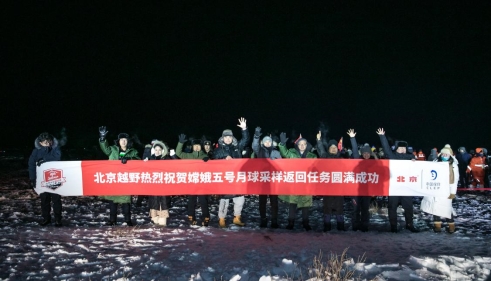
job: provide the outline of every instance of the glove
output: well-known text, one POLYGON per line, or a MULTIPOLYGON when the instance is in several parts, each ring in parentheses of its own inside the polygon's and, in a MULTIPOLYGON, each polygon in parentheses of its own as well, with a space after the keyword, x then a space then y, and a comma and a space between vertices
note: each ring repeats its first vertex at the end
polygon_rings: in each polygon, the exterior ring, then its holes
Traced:
POLYGON ((123 164, 126 164, 128 159, 124 157, 121 159, 121 163, 123 164))
POLYGON ((34 180, 30 180, 30 187, 34 190, 36 186, 36 181, 34 180))
POLYGON ((99 126, 99 135, 100 139, 99 137, 100 142, 103 142, 104 141, 106 136, 108 132, 109 131, 107 131, 105 126, 101 126, 100 128, 99 126))
POLYGON ((258 138, 262 135, 261 133, 261 129, 260 127, 256 127, 254 136, 257 138, 258 138))
POLYGON ((205 162, 207 162, 209 159, 209 157, 204 157, 203 160, 205 162))
POLYGON ((47 162, 43 159, 39 159, 36 164, 39 168, 43 163, 47 162))
POLYGON ((280 143, 284 145, 285 145, 288 139, 287 137, 286 139, 286 133, 282 132, 281 134, 280 132, 280 143))
POLYGON ((169 153, 169 154, 171 157, 175 155, 175 150, 173 149, 171 149, 169 153))
POLYGON ((186 136, 185 134, 181 134, 177 137, 179 138, 179 143, 185 143, 187 141, 186 136))
POLYGON ((454 194, 450 194, 448 198, 449 199, 455 199, 456 197, 456 195, 454 194))

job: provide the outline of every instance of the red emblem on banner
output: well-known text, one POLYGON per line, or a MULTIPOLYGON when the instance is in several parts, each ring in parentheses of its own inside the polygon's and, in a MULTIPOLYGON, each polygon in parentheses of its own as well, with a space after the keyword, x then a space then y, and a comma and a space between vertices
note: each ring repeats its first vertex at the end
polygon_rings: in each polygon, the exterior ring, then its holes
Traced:
POLYGON ((63 170, 57 169, 49 169, 43 171, 43 175, 44 181, 41 182, 41 187, 45 187, 54 190, 58 188, 63 185, 66 181, 66 179, 63 175, 63 170))

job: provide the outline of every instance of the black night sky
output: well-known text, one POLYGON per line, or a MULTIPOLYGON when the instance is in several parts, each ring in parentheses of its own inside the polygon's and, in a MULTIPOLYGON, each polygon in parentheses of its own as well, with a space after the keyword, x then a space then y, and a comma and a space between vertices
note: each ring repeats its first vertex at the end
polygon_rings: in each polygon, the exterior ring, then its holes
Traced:
POLYGON ((480 146, 491 148, 490 108, 491 104, 491 22, 489 1, 434 4, 391 2, 349 3, 341 0, 335 3, 289 5, 284 3, 260 5, 247 2, 219 4, 191 1, 99 1, 94 3, 65 1, 21 2, 2 6, 1 12, 1 132, 0 147, 31 147, 35 137, 44 130, 56 134, 66 126, 69 147, 85 145, 89 142, 97 143, 99 125, 107 125, 111 140, 120 132, 136 133, 145 144, 155 137, 174 145, 180 132, 197 137, 205 134, 216 140, 224 129, 231 128, 238 135, 237 118, 246 117, 251 135, 256 125, 268 132, 273 130, 302 133, 312 144, 320 120, 326 122, 331 129, 330 138, 340 139, 350 127, 356 129, 358 142, 380 145, 375 130, 382 126, 390 137, 407 140, 414 148, 424 148, 427 154, 432 147, 442 148, 448 142, 455 148, 465 145, 468 150, 480 146))

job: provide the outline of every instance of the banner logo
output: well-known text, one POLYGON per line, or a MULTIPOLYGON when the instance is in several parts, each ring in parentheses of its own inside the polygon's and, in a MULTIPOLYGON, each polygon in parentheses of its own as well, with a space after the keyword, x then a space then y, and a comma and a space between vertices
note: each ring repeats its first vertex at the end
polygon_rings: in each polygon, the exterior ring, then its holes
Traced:
POLYGON ((432 178, 432 180, 436 180, 437 178, 438 173, 434 170, 431 170, 432 178))
POLYGON ((63 170, 57 169, 49 169, 43 171, 43 175, 44 181, 41 182, 41 187, 51 188, 49 189, 55 190, 60 187, 66 182, 66 178, 64 177, 63 176, 63 170))

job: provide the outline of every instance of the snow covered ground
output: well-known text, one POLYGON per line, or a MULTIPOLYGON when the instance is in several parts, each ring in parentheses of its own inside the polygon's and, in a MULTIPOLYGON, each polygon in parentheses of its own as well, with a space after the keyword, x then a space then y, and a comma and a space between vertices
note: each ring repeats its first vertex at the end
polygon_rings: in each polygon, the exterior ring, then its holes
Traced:
MULTIPOLYGON (((186 197, 174 197, 168 227, 161 227, 150 224, 145 205, 141 208, 133 208, 133 219, 138 225, 130 227, 120 225, 113 227, 104 226, 109 214, 105 202, 95 197, 63 197, 63 228, 40 227, 40 198, 28 187, 27 172, 19 161, 2 159, 0 167, 0 280, 262 280, 314 280, 313 259, 322 255, 324 261, 328 260, 331 254, 340 255, 347 249, 346 268, 354 272, 359 280, 491 280, 491 195, 489 191, 459 193, 454 205, 458 215, 456 219, 457 232, 453 234, 432 232, 432 217, 419 211, 420 198, 414 198, 415 222, 421 233, 412 233, 404 229, 404 214, 399 214, 400 233, 394 234, 389 232, 386 208, 381 208, 371 216, 370 231, 366 233, 351 231, 351 216, 352 206, 347 198, 345 203, 346 231, 322 232, 322 199, 315 198, 310 218, 313 231, 306 232, 302 229, 300 215, 297 219, 296 229, 292 231, 284 229, 287 221, 287 204, 281 203, 280 208, 280 219, 281 229, 259 229, 258 196, 247 196, 243 216, 247 226, 241 228, 231 225, 231 216, 227 222, 230 226, 226 229, 218 229, 217 204, 211 206, 212 220, 210 227, 188 226, 186 221, 186 197)), ((119 223, 124 219, 119 215, 119 223)))

